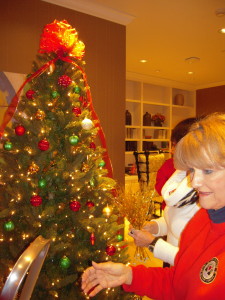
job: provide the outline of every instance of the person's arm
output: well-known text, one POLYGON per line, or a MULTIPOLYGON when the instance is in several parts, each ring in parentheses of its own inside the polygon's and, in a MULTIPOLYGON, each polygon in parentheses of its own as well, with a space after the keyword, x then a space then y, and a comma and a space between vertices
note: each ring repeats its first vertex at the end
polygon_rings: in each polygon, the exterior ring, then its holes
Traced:
POLYGON ((165 262, 169 263, 170 265, 174 265, 174 261, 177 253, 178 253, 179 249, 179 247, 174 246, 160 238, 161 239, 158 239, 154 247, 154 249, 153 253, 154 257, 162 260, 165 262))
POLYGON ((98 263, 92 262, 92 267, 86 269, 82 276, 82 288, 85 294, 88 294, 90 290, 89 298, 94 296, 103 289, 106 288, 116 287, 125 284, 131 284, 132 280, 132 268, 121 263, 105 262, 107 263, 98 263))
POLYGON ((164 217, 162 217, 152 220, 153 223, 153 221, 157 224, 158 230, 156 233, 153 234, 157 237, 162 236, 166 236, 168 231, 168 227, 166 221, 164 217))
POLYGON ((125 291, 134 293, 141 296, 146 296, 152 299, 173 299, 174 292, 173 285, 174 267, 167 268, 157 267, 152 267, 148 268, 142 265, 137 266, 132 268, 133 274, 132 281, 130 285, 124 284, 123 288, 125 291))

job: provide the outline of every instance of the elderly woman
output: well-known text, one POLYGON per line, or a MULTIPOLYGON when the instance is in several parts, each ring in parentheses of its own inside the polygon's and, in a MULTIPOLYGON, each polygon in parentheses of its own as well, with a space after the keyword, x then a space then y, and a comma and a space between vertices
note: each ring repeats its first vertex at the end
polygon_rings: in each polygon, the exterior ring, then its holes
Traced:
POLYGON ((224 293, 225 291, 225 114, 214 113, 195 123, 190 129, 189 133, 177 144, 174 157, 175 167, 182 170, 188 170, 191 175, 192 186, 198 191, 201 208, 189 222, 186 226, 182 234, 180 242, 180 248, 175 260, 175 265, 170 268, 147 268, 141 265, 133 267, 111 262, 95 264, 84 272, 82 286, 85 293, 94 287, 89 296, 93 296, 104 288, 122 285, 126 291, 133 292, 142 296, 145 295, 153 299, 190 300, 214 300, 225 299, 224 293))

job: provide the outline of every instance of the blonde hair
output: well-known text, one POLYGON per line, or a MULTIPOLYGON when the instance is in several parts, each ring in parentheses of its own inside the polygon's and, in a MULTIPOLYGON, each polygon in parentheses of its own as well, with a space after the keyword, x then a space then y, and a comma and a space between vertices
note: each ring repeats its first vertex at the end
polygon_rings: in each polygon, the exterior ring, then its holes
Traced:
POLYGON ((200 169, 214 168, 218 168, 225 167, 225 114, 221 113, 214 113, 205 117, 200 120, 195 122, 190 128, 188 133, 180 140, 176 146, 174 156, 174 164, 176 169, 187 170, 193 167, 200 169))

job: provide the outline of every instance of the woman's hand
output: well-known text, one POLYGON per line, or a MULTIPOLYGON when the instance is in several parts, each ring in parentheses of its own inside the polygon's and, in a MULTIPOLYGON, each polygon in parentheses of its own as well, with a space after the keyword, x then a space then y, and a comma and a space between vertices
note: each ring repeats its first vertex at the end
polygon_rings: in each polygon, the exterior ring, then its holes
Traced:
POLYGON ((147 231, 153 234, 157 234, 159 230, 159 228, 157 222, 153 221, 146 221, 143 226, 142 229, 147 231))
POLYGON ((144 229, 140 230, 130 229, 132 230, 128 233, 129 235, 129 236, 133 237, 135 245, 141 247, 146 247, 154 240, 155 236, 151 234, 151 233, 144 229))
POLYGON ((131 284, 132 280, 132 268, 121 263, 105 262, 107 263, 98 263, 92 262, 92 267, 86 269, 82 276, 82 288, 85 293, 87 293, 91 290, 89 297, 93 297, 104 288, 109 288, 119 286, 123 284, 131 284))

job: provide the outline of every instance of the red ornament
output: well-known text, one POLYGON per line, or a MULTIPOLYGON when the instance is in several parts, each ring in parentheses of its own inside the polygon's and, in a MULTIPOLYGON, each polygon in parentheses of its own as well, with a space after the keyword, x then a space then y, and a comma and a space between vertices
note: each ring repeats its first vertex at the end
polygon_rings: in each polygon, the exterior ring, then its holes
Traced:
POLYGON ((45 151, 49 149, 50 144, 49 143, 46 139, 44 139, 40 141, 39 140, 38 147, 41 151, 45 151))
POLYGON ((60 86, 67 87, 70 85, 72 81, 70 77, 66 75, 63 75, 58 78, 58 83, 60 86))
POLYGON ((32 100, 34 97, 35 91, 31 90, 28 90, 26 93, 26 95, 27 99, 32 100))
POLYGON ((86 204, 86 206, 90 209, 94 207, 95 206, 94 202, 90 201, 87 201, 86 204))
POLYGON ((42 203, 42 198, 40 196, 36 195, 35 195, 31 197, 30 200, 31 205, 36 207, 41 205, 42 203))
POLYGON ((25 134, 26 130, 24 126, 20 125, 18 125, 17 127, 16 125, 15 131, 16 135, 21 136, 25 134))
POLYGON ((79 99, 80 102, 82 103, 83 107, 87 107, 88 106, 88 102, 87 99, 86 99, 82 96, 80 96, 79 99))
POLYGON ((91 149, 96 150, 96 146, 94 142, 91 142, 89 146, 91 149))
POLYGON ((94 233, 91 233, 90 237, 90 241, 91 245, 94 245, 95 243, 95 237, 94 233))
POLYGON ((106 251, 107 255, 111 256, 115 254, 116 250, 116 248, 112 245, 106 247, 106 251))
POLYGON ((81 206, 80 202, 75 200, 73 201, 71 201, 69 205, 70 209, 73 211, 79 211, 81 206))
POLYGON ((73 106, 72 111, 75 115, 77 118, 81 113, 81 109, 78 107, 74 107, 73 106))

